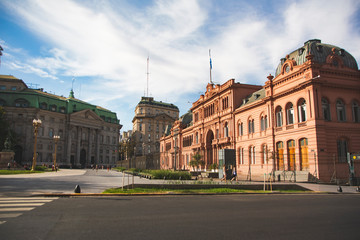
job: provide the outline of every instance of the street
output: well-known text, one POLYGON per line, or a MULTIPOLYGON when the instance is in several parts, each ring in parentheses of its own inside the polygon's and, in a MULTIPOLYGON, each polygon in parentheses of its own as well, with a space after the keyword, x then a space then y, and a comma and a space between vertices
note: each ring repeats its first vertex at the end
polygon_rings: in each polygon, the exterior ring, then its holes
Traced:
MULTIPOLYGON (((345 239, 359 239, 360 211, 360 195, 354 194, 334 194, 318 195, 311 194, 307 195, 233 195, 211 196, 189 196, 87 197, 63 198, 50 198, 48 202, 31 210, 20 212, 18 216, 8 218, 0 225, 1 239, 23 240, 42 239, 46 240, 59 239, 211 239, 345 239)), ((1 209, 6 209, 3 203, 1 209)))

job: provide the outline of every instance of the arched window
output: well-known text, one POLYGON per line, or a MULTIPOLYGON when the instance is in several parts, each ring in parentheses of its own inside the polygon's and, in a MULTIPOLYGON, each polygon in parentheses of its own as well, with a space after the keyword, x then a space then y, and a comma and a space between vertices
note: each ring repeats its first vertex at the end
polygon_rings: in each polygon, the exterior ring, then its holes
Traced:
POLYGON ((284 147, 283 142, 277 142, 276 144, 277 158, 278 170, 284 170, 284 147))
POLYGON ((228 137, 228 124, 229 123, 225 122, 224 129, 224 137, 228 137))
POLYGON ((276 125, 277 127, 281 127, 283 125, 282 114, 282 108, 279 106, 278 106, 275 111, 276 119, 276 125))
POLYGON ((287 143, 288 160, 288 170, 290 171, 294 171, 295 169, 295 141, 293 140, 289 140, 287 143))
POLYGON ((29 102, 27 100, 23 99, 16 99, 15 102, 15 107, 18 107, 25 108, 29 107, 29 102))
POLYGON ((329 103, 327 99, 326 98, 322 98, 321 101, 322 105, 322 109, 323 117, 325 121, 329 121, 331 120, 330 109, 329 103))
POLYGON ((343 122, 347 121, 346 120, 346 116, 345 105, 343 101, 339 99, 336 102, 337 115, 338 121, 343 122))
POLYGON ((267 164, 268 161, 267 156, 267 146, 268 145, 264 144, 262 146, 262 164, 267 164))
POLYGON ((249 149, 249 163, 252 164, 256 164, 255 150, 255 146, 250 146, 249 149))
POLYGON ((243 136, 243 123, 238 123, 238 136, 243 136))
POLYGON ((195 136, 196 142, 197 145, 199 143, 198 134, 198 133, 196 133, 196 138, 195 136))
POLYGON ((295 124, 294 123, 294 112, 293 105, 292 103, 288 103, 286 106, 286 113, 287 125, 295 124))
POLYGON ((337 141, 338 157, 338 161, 341 162, 347 162, 348 143, 346 139, 338 139, 337 141))
POLYGON ((47 103, 43 102, 40 104, 40 109, 47 110, 47 103))
POLYGON ((66 110, 65 107, 60 107, 59 109, 61 113, 65 113, 66 110))
POLYGON ((352 104, 353 120, 355 122, 360 122, 360 110, 359 105, 357 101, 354 101, 352 104))
POLYGON ((51 111, 56 112, 57 110, 57 106, 55 105, 51 105, 50 108, 51 111))
POLYGON ((261 131, 265 131, 266 130, 268 125, 267 124, 267 116, 262 116, 260 120, 260 126, 261 124, 260 128, 261 126, 261 131))
POLYGON ((303 122, 307 121, 306 106, 306 101, 303 99, 301 99, 298 103, 298 120, 299 122, 303 122))
POLYGON ((239 157, 239 164, 244 164, 244 148, 240 148, 242 147, 238 148, 238 150, 239 152, 238 151, 239 157))

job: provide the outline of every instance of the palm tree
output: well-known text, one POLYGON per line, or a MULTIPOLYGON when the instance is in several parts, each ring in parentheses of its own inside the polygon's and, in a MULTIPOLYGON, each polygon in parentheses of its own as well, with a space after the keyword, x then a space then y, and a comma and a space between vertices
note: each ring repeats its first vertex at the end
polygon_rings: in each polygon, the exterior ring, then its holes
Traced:
POLYGON ((204 161, 200 159, 202 159, 202 158, 201 154, 198 152, 194 154, 192 158, 194 159, 190 161, 190 167, 191 165, 194 169, 196 167, 198 171, 199 165, 203 166, 204 165, 204 161))

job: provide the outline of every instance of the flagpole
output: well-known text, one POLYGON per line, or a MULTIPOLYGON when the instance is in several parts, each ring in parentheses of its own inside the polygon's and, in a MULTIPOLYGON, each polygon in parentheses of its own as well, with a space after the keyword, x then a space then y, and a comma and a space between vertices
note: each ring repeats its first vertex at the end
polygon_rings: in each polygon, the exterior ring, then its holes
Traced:
POLYGON ((210 83, 213 84, 212 79, 212 66, 211 53, 211 49, 209 49, 209 53, 210 63, 210 83))

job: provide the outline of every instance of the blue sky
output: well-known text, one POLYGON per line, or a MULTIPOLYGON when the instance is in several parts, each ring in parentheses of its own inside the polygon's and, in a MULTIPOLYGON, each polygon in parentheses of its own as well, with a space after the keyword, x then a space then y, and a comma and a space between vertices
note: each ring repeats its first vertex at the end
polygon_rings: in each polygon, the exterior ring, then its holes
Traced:
POLYGON ((75 97, 106 108, 117 113, 124 130, 132 129, 132 121, 135 107, 146 90, 146 59, 150 56, 149 95, 157 100, 176 104, 180 110, 180 114, 184 114, 204 91, 209 79, 209 59, 208 52, 211 48, 213 67, 213 82, 221 84, 234 77, 237 82, 263 85, 269 73, 274 74, 280 58, 301 46, 307 40, 317 38, 323 42, 342 47, 353 55, 359 63, 360 57, 360 1, 316 0, 288 1, 202 0, 147 1, 103 0, 76 1, 72 0, 0 0, 0 44, 4 49, 1 61, 0 74, 8 74, 22 79, 27 83, 37 84, 48 92, 68 96, 74 79, 74 87, 75 97))

